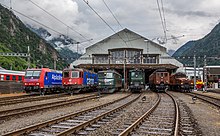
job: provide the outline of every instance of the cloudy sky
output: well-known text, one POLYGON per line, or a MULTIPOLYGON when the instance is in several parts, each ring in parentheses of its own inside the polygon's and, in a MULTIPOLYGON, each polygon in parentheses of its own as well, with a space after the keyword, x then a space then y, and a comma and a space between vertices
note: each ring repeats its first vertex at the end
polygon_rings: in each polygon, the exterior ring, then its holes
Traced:
MULTIPOLYGON (((81 44, 81 50, 92 43, 85 42, 86 39, 93 39, 92 44, 109 36, 122 29, 107 8, 104 3, 105 2, 122 26, 123 28, 127 28, 149 39, 155 39, 164 37, 164 33, 158 8, 157 0, 84 0, 32 0, 11 0, 11 5, 9 0, 0 0, 0 3, 9 6, 13 9, 26 15, 57 31, 55 32, 48 29, 48 31, 57 36, 58 32, 66 35, 80 42, 84 42, 83 44, 81 44), (110 29, 89 7, 85 2, 85 1, 104 19, 113 30, 110 29), (63 22, 66 24, 64 24, 58 21, 39 8, 39 6, 63 22), (68 25, 71 29, 67 27, 68 25)), ((220 0, 159 0, 158 1, 161 8, 161 1, 162 1, 164 10, 160 8, 163 16, 163 10, 165 17, 167 38, 170 39, 164 46, 169 49, 173 49, 175 50, 185 43, 190 40, 196 40, 201 38, 211 31, 211 30, 216 24, 220 22, 220 0), (179 37, 176 41, 170 38, 171 36, 179 37)), ((36 27, 42 27, 42 26, 17 13, 15 14, 24 22, 30 24, 36 27)))

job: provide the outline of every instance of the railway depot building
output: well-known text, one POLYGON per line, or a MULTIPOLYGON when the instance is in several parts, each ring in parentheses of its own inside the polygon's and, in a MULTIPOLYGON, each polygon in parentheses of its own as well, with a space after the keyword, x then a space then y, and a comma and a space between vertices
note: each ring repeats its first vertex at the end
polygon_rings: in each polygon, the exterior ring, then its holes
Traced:
POLYGON ((166 69, 171 72, 173 72, 179 67, 184 66, 180 62, 175 59, 170 57, 166 52, 166 48, 140 35, 127 29, 123 29, 123 30, 106 38, 99 42, 94 44, 86 49, 85 54, 72 63, 71 66, 75 67, 75 66, 92 70, 96 72, 100 70, 113 69, 117 70, 120 73, 127 79, 127 72, 128 70, 137 68, 141 69, 145 69, 146 77, 146 82, 148 82, 148 78, 151 73, 155 70, 161 68, 166 69))

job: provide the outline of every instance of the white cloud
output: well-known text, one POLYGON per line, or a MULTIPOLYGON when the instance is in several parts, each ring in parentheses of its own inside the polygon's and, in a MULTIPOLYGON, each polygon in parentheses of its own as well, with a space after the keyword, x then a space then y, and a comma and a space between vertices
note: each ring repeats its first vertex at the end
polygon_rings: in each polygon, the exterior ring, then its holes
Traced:
MULTIPOLYGON (((175 45, 171 39, 166 45, 167 48, 177 49, 178 48, 187 41, 202 38, 206 34, 218 23, 220 14, 220 0, 181 0, 183 1, 175 0, 163 0, 167 25, 167 34, 168 38, 172 35, 177 36, 186 35, 180 38, 175 45)), ((54 1, 48 0, 31 0, 58 18, 89 39, 93 38, 94 39, 93 43, 107 37, 114 32, 105 24, 101 20, 82 0, 58 0, 54 1)), ((108 5, 114 14, 123 26, 150 39, 163 36, 163 32, 156 1, 154 0, 105 0, 108 5)), ((12 0, 12 7, 19 11, 64 34, 68 34, 71 38, 81 41, 85 40, 76 33, 70 30, 67 33, 67 27, 48 15, 30 2, 29 0, 12 0)), ((104 18, 115 31, 119 31, 121 29, 108 10, 105 6, 102 0, 87 0, 92 7, 104 18)), ((40 25, 17 14, 23 21, 33 25, 39 26, 40 25)), ((0 2, 9 5, 9 0, 0 0, 0 2)), ((85 43, 80 46, 81 49, 89 45, 85 43)), ((54 34, 57 33, 48 30, 54 34)))

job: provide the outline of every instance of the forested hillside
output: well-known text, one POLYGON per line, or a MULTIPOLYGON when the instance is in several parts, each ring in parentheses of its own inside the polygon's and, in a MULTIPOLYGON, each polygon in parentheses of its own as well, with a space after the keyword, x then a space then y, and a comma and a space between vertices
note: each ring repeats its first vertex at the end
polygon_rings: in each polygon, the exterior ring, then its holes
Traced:
MULTIPOLYGON (((43 39, 33 32, 28 29, 12 12, 0 5, 0 52, 4 52, 27 53, 28 47, 29 46, 30 47, 31 61, 31 67, 41 66, 46 67, 53 68, 53 64, 54 60, 53 57, 58 58, 56 57, 60 57, 59 53, 49 44, 43 39)), ((27 58, 13 57, 8 57, 0 56, 0 66, 6 69, 10 69, 11 68, 14 70, 22 70, 26 69, 28 64, 27 62, 27 58)), ((57 62, 57 69, 63 69, 67 64, 63 61, 59 61, 61 62, 57 62)))
POLYGON ((197 61, 197 65, 203 66, 204 64, 204 57, 206 54, 207 60, 207 65, 220 65, 220 60, 214 58, 219 58, 220 56, 220 23, 213 28, 211 32, 201 39, 200 39, 196 41, 190 41, 185 44, 176 51, 173 55, 173 57, 177 58, 178 60, 184 64, 189 65, 193 65, 193 60, 192 56, 196 55, 197 61))

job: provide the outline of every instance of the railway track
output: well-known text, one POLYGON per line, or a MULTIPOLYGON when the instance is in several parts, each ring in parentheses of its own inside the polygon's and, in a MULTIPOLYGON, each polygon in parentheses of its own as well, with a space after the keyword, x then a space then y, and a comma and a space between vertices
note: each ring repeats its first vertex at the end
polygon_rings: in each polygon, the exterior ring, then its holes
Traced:
POLYGON ((33 136, 40 135, 66 135, 71 134, 80 130, 84 128, 89 125, 91 125, 96 122, 99 122, 100 124, 105 123, 105 117, 110 118, 115 112, 119 111, 136 100, 140 97, 140 95, 134 94, 133 95, 129 94, 129 95, 111 102, 94 107, 81 111, 77 112, 54 119, 45 122, 30 126, 27 127, 16 131, 5 134, 3 135, 6 136, 14 136, 28 134, 33 136))
POLYGON ((5 101, 15 99, 23 98, 31 96, 32 95, 27 95, 29 94, 25 95, 21 95, 17 96, 3 97, 0 97, 0 102, 3 101, 5 101))
POLYGON ((193 97, 195 97, 195 96, 200 99, 215 106, 219 108, 220 108, 220 99, 209 96, 196 93, 187 93, 187 95, 189 95, 193 97))
POLYGON ((220 91, 214 90, 206 90, 209 92, 220 94, 220 91))
POLYGON ((53 108, 69 105, 81 102, 88 100, 95 99, 97 98, 97 96, 96 94, 92 94, 94 95, 87 96, 71 99, 64 100, 53 102, 42 104, 30 106, 13 109, 5 110, 0 111, 0 120, 12 119, 10 118, 14 117, 21 116, 27 114, 27 113, 31 113, 31 114, 38 111, 47 110, 53 108))
POLYGON ((198 136, 202 136, 202 133, 190 109, 182 100, 178 99, 177 98, 177 103, 178 103, 180 110, 181 108, 180 113, 180 118, 179 131, 179 135, 184 136, 190 135, 193 136, 191 135, 198 136))
POLYGON ((44 100, 51 99, 55 98, 64 97, 67 95, 65 94, 58 94, 54 95, 50 95, 42 96, 38 96, 26 95, 23 97, 19 97, 13 98, 14 97, 10 98, 12 99, 0 100, 0 106, 10 105, 19 103, 30 102, 44 100))
POLYGON ((132 123, 123 130, 120 130, 123 132, 120 132, 119 136, 136 135, 173 135, 177 136, 179 131, 179 109, 177 103, 171 95, 167 94, 160 94, 156 102, 152 107, 152 108, 132 123))

